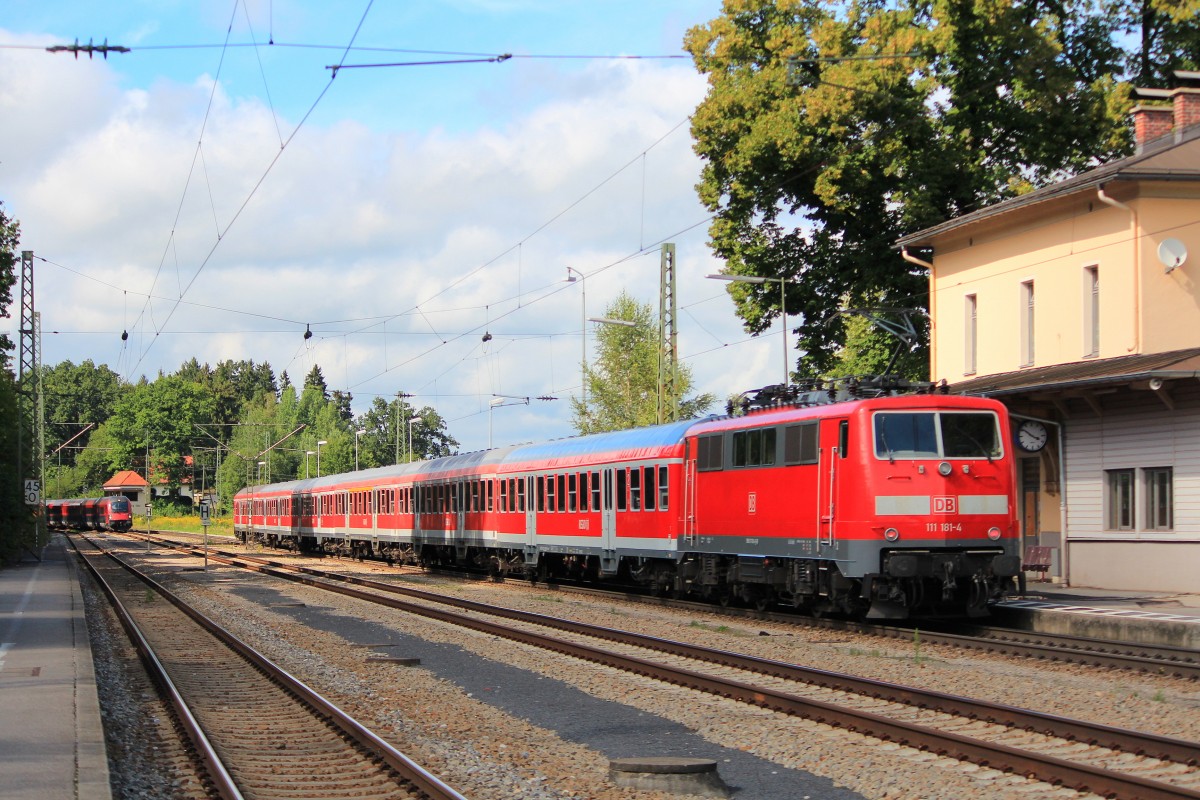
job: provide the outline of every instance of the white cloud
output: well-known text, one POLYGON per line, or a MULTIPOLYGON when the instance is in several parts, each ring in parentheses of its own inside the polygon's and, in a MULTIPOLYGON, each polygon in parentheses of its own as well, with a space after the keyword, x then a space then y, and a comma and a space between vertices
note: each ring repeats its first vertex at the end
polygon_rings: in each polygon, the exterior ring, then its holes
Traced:
MULTIPOLYGON (((185 85, 164 79, 125 90, 115 64, 94 64, 84 71, 65 61, 36 62, 0 50, 0 72, 22 78, 0 87, 0 115, 36 121, 36 125, 5 125, 0 133, 6 208, 24 224, 23 248, 127 290, 110 289, 53 266, 39 267, 39 300, 46 328, 102 333, 51 338, 44 349, 47 362, 90 358, 138 375, 174 370, 190 356, 211 363, 231 357, 267 361, 297 382, 317 362, 332 388, 352 387, 361 410, 372 395, 419 390, 418 403, 435 403, 466 450, 485 446, 490 394, 556 394, 562 400, 502 411, 506 434, 495 441, 522 441, 569 434, 568 393, 579 384, 580 291, 564 282, 567 264, 587 274, 587 314, 597 317, 623 287, 657 310, 658 252, 624 259, 667 236, 678 242, 680 306, 718 295, 725 287, 702 276, 721 268, 705 247, 705 224, 679 234, 707 216, 693 194, 698 171, 686 124, 646 151, 693 110, 706 86, 686 63, 599 62, 579 72, 559 73, 542 63, 513 69, 512 92, 541 98, 529 109, 474 130, 395 130, 350 119, 310 118, 281 155, 280 143, 297 125, 254 97, 230 96, 219 82, 198 151, 196 146, 213 83, 207 76, 185 85), (153 284, 157 296, 174 299, 187 286, 186 301, 279 318, 282 322, 155 300, 144 315, 140 296, 153 284), (372 318, 402 315, 359 332, 372 318), (564 289, 546 301, 536 297, 554 286, 564 289), (123 351, 118 336, 127 327, 132 337, 123 351), (313 324, 314 339, 303 341, 304 324, 313 324), (479 339, 484 328, 496 337, 486 346, 479 339)), ((700 390, 727 393, 778 380, 780 340, 770 335, 690 361, 700 390)), ((702 329, 680 313, 680 351, 684 356, 745 338, 725 298, 693 307, 702 329)))

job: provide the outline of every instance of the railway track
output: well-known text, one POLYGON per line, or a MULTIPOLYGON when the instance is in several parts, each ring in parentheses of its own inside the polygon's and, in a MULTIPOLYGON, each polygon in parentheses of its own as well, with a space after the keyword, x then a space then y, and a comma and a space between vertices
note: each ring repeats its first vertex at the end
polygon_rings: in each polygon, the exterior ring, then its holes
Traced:
POLYGON ((91 549, 80 548, 74 535, 71 540, 82 560, 109 599, 155 681, 167 697, 200 760, 214 794, 223 798, 323 797, 464 800, 462 796, 312 690, 193 609, 163 587, 93 541, 91 549))
MULTIPOLYGON (((834 631, 911 641, 917 636, 923 644, 952 647, 964 650, 1119 670, 1191 680, 1200 680, 1200 653, 1192 649, 1044 633, 1008 628, 976 625, 962 626, 928 624, 924 627, 887 625, 826 618, 818 619, 789 613, 720 606, 686 600, 648 596, 592 587, 554 585, 555 591, 605 597, 617 595, 629 600, 669 607, 734 617, 760 619, 778 623, 809 626, 834 631)), ((155 542, 192 548, 196 545, 185 542, 168 540, 156 534, 155 542)), ((227 551, 226 555, 241 555, 227 551)))
POLYGON ((359 577, 236 554, 217 554, 219 561, 303 584, 730 699, 836 726, 881 739, 1108 797, 1159 800, 1200 797, 1200 743, 1127 730, 925 690, 834 673, 522 611, 507 609, 359 577))

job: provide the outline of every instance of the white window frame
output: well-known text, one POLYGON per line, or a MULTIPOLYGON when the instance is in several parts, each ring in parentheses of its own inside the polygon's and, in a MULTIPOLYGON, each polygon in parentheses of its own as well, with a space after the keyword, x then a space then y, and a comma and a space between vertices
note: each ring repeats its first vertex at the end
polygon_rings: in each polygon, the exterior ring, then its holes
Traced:
POLYGON ((965 332, 964 339, 964 375, 975 375, 977 371, 978 341, 978 301, 977 294, 969 294, 965 296, 964 323, 965 332))
POLYGON ((1020 329, 1021 333, 1020 344, 1020 367, 1032 367, 1035 362, 1035 288, 1033 279, 1021 281, 1020 308, 1020 329))
POLYGON ((1082 298, 1083 318, 1083 358, 1099 358, 1100 336, 1100 308, 1099 285, 1099 268, 1097 263, 1083 266, 1083 294, 1082 298))

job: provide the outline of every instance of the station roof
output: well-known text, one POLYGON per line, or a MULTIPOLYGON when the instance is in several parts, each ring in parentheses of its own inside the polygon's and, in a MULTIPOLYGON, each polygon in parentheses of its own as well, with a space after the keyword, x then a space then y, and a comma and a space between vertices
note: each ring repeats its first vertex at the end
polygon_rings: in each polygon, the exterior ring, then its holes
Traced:
POLYGON ((1200 377, 1200 347, 1159 353, 1142 354, 1084 361, 1034 368, 985 376, 962 381, 949 386, 952 393, 990 396, 999 396, 1084 389, 1106 385, 1125 384, 1157 378, 1164 380, 1200 377))

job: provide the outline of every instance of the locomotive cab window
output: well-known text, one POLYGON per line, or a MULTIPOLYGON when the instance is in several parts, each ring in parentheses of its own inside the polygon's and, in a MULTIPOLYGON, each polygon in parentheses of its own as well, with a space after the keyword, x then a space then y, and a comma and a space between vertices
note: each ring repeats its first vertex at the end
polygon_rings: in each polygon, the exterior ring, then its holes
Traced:
POLYGON ((998 424, 995 414, 988 412, 879 412, 873 418, 876 457, 885 460, 949 458, 995 459, 1002 454, 998 424))

